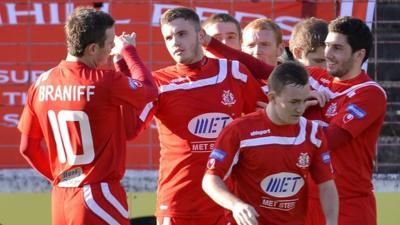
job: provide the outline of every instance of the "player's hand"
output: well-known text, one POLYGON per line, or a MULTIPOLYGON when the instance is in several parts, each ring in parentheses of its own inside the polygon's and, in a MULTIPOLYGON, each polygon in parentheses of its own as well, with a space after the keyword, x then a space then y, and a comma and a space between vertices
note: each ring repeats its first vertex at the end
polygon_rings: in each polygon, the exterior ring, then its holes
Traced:
POLYGON ((113 62, 116 63, 123 58, 122 55, 118 54, 112 54, 113 56, 113 62))
POLYGON ((267 107, 268 103, 266 102, 261 101, 257 101, 257 109, 265 109, 267 107))
POLYGON ((131 34, 125 34, 125 32, 124 32, 119 36, 115 36, 114 39, 114 43, 115 45, 111 52, 112 55, 120 55, 124 47, 129 45, 136 46, 136 35, 133 31, 131 34))
POLYGON ((232 213, 235 220, 238 225, 258 225, 257 217, 259 216, 259 215, 255 209, 250 205, 243 202, 238 202, 237 204, 236 202, 232 209, 232 213))
POLYGON ((308 96, 308 100, 306 103, 306 108, 307 108, 314 105, 319 105, 320 107, 324 107, 326 103, 330 100, 330 98, 327 92, 323 91, 317 91, 313 90, 312 92, 311 90, 309 97, 308 96))
POLYGON ((204 37, 202 43, 201 43, 203 47, 207 47, 211 41, 211 39, 212 37, 206 33, 204 29, 203 28, 204 37))

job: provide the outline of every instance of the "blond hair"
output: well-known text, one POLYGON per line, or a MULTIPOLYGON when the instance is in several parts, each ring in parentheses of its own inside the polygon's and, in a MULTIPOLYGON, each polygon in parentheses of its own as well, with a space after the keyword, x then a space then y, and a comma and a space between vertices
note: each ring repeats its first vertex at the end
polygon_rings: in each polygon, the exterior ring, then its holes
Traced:
POLYGON ((283 40, 282 39, 282 32, 279 26, 274 22, 270 19, 264 18, 260 18, 252 21, 248 24, 247 24, 243 30, 243 33, 247 32, 246 31, 251 29, 256 30, 269 30, 273 32, 276 38, 276 41, 277 45, 281 44, 283 40))

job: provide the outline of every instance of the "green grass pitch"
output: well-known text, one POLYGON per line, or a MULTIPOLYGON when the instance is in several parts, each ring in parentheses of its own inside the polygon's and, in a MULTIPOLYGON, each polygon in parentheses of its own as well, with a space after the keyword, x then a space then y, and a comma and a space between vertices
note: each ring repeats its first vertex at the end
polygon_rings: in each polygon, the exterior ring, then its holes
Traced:
MULTIPOLYGON (((50 197, 49 193, 0 193, 0 225, 51 225, 50 204, 50 197)), ((378 225, 400 225, 400 215, 399 211, 400 207, 400 193, 377 193, 378 217, 378 225)), ((155 206, 155 193, 128 193, 128 203, 130 207, 130 216, 131 218, 144 216, 153 214, 155 206)))

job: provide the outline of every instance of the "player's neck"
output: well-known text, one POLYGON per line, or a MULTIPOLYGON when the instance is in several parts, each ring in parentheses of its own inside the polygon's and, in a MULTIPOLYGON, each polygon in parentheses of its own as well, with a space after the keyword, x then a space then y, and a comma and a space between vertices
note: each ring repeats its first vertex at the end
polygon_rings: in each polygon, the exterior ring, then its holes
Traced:
POLYGON ((279 117, 277 113, 274 109, 272 105, 270 104, 272 103, 269 103, 266 108, 266 110, 265 108, 266 114, 269 119, 273 124, 281 126, 284 125, 288 125, 282 121, 279 117))
POLYGON ((335 79, 342 81, 349 80, 353 79, 358 76, 361 72, 362 71, 361 66, 352 66, 354 67, 350 70, 344 75, 340 77, 335 77, 335 79))
POLYGON ((200 59, 195 61, 195 62, 188 64, 181 64, 179 63, 176 65, 179 71, 184 72, 185 72, 197 69, 201 69, 207 62, 207 57, 204 57, 204 56, 200 59))
POLYGON ((89 58, 84 56, 82 57, 78 57, 68 54, 66 58, 66 61, 71 62, 80 62, 91 68, 96 68, 97 66, 97 65, 94 60, 92 60, 89 58))

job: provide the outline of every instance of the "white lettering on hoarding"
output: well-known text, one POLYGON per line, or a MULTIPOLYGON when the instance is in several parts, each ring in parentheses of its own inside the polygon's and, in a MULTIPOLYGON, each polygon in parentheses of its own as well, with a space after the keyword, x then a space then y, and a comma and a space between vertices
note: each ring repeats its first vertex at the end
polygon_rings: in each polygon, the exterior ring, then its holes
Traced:
POLYGON ((281 29, 282 31, 286 30, 289 34, 289 35, 283 35, 283 39, 285 40, 289 40, 290 39, 290 33, 292 32, 293 28, 294 25, 301 20, 300 18, 291 16, 280 16, 275 18, 275 21, 281 29))
MULTIPOLYGON (((60 19, 60 9, 62 4, 51 2, 53 3, 48 3, 48 16, 44 11, 44 7, 46 10, 46 3, 32 3, 33 9, 19 10, 17 8, 18 4, 14 3, 5 3, 8 19, 8 23, 13 25, 21 23, 18 21, 23 17, 33 17, 35 22, 33 23, 43 25, 41 24, 59 25, 64 23, 72 12, 75 7, 74 3, 69 2, 64 4, 65 17, 63 22, 60 19), (45 18, 50 18, 47 22, 45 18)), ((129 24, 131 21, 131 19, 115 19, 117 24, 129 24)), ((103 3, 100 10, 109 13, 110 3, 103 3)), ((0 19, 0 24, 4 24, 1 18, 0 19)))
POLYGON ((228 10, 218 9, 208 8, 200 7, 196 7, 196 13, 199 15, 200 21, 206 20, 208 17, 214 14, 223 13, 229 13, 228 10))
POLYGON ((162 13, 169 9, 176 8, 176 7, 180 7, 180 5, 166 4, 154 4, 153 9, 154 9, 153 12, 151 22, 152 22, 152 26, 159 26, 160 24, 160 20, 162 13))
POLYGON ((33 10, 16 10, 16 4, 14 3, 6 3, 7 12, 8 12, 9 23, 12 24, 17 24, 17 17, 20 16, 33 16, 35 19, 35 24, 45 24, 42 3, 33 3, 33 10))
POLYGON ((261 14, 251 13, 242 12, 238 11, 239 12, 236 12, 234 17, 235 17, 236 20, 240 22, 243 18, 251 18, 255 19, 260 18, 265 18, 266 16, 261 14))
POLYGON ((0 122, 0 126, 5 127, 16 127, 18 125, 19 119, 19 114, 13 113, 9 113, 11 114, 5 114, 0 122))
POLYGON ((14 91, 16 92, 3 92, 3 96, 4 96, 8 99, 7 103, 8 103, 7 105, 11 106, 20 105, 24 105, 26 104, 27 94, 26 92, 20 92, 14 91))
POLYGON ((28 84, 36 82, 37 78, 45 71, 42 70, 27 70, 21 71, 23 72, 19 74, 16 70, 0 70, 0 84, 28 84))

